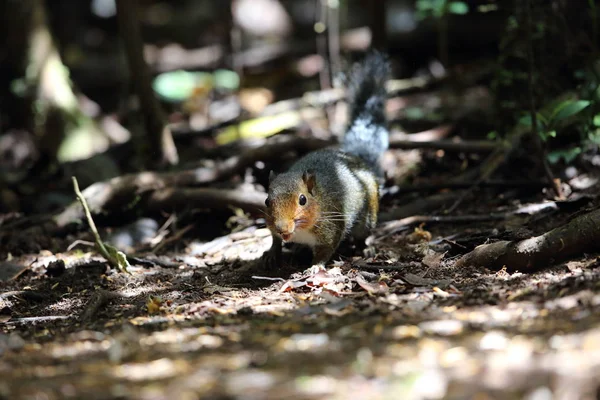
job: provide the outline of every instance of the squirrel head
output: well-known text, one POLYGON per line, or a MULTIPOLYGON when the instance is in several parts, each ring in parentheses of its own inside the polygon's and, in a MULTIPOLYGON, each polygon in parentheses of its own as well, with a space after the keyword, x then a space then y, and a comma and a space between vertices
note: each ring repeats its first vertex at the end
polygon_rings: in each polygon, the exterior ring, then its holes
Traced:
POLYGON ((284 173, 276 176, 271 170, 269 178, 269 187, 268 196, 265 202, 268 210, 266 219, 268 228, 275 234, 279 235, 284 241, 293 241, 294 233, 300 230, 306 230, 311 231, 314 227, 317 221, 320 207, 316 195, 316 183, 315 174, 311 171, 305 171, 300 178, 296 173, 284 173))

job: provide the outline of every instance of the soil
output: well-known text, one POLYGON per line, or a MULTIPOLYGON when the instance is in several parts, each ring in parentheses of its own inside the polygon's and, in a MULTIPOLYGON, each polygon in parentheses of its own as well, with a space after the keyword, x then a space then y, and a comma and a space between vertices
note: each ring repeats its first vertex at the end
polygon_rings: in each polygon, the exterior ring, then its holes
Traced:
MULTIPOLYGON (((544 399, 559 398, 596 399, 600 394, 600 259, 590 254, 528 274, 477 268, 459 269, 454 265, 458 255, 487 240, 538 233, 564 221, 568 214, 559 211, 552 214, 529 216, 528 224, 512 230, 508 221, 464 224, 431 224, 372 239, 364 253, 350 248, 338 255, 325 271, 310 271, 293 257, 281 270, 263 271, 258 258, 271 245, 267 230, 253 225, 203 244, 188 236, 159 256, 138 253, 127 274, 110 269, 104 260, 84 246, 61 254, 44 250, 16 256, 3 263, 4 282, 0 283, 0 348, 1 398, 46 399, 80 398, 193 399, 281 399, 381 399, 392 398, 415 399, 544 399)), ((53 245, 66 249, 74 237, 53 245)))

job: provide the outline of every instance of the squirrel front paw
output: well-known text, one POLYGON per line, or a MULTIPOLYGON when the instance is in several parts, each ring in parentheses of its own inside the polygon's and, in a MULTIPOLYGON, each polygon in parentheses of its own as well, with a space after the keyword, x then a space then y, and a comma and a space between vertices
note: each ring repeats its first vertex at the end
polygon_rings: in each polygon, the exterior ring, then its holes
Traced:
POLYGON ((282 261, 282 244, 280 239, 274 237, 272 247, 262 255, 261 260, 262 267, 266 270, 273 270, 281 267, 282 261))
POLYGON ((264 252, 261 258, 260 262, 264 269, 269 271, 277 269, 281 267, 282 260, 281 253, 274 252, 269 250, 269 251, 264 252))

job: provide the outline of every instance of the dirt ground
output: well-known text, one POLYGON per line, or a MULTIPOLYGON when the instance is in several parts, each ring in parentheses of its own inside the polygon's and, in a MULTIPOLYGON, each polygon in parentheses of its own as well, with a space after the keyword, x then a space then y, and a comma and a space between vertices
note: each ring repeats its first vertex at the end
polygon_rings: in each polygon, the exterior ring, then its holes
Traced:
MULTIPOLYGON (((108 269, 107 264, 82 245, 68 252, 54 253, 47 250, 16 256, 3 263, 0 302, 0 396, 7 399, 118 398, 155 399, 400 399, 600 399, 600 272, 598 256, 587 255, 528 274, 479 268, 457 269, 455 261, 464 248, 506 236, 517 236, 542 231, 564 220, 568 215, 560 211, 527 217, 527 232, 511 229, 507 221, 463 224, 430 224, 374 238, 366 257, 355 251, 335 259, 328 269, 309 276, 304 265, 291 265, 276 271, 263 271, 256 260, 271 244, 267 230, 254 225, 203 244, 189 237, 158 258, 147 253, 133 260, 129 275, 108 269)), ((66 249, 73 236, 57 247, 66 249)))

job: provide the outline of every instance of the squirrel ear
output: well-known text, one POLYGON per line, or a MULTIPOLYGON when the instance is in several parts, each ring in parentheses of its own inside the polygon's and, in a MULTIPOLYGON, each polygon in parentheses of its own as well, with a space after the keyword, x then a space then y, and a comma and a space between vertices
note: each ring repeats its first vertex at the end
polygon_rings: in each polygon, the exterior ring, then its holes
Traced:
POLYGON ((275 177, 275 174, 273 170, 270 170, 269 177, 269 182, 270 184, 275 177))
POLYGON ((303 173, 303 174, 302 178, 310 194, 313 194, 313 189, 316 183, 316 178, 314 173, 312 170, 308 170, 303 173))

